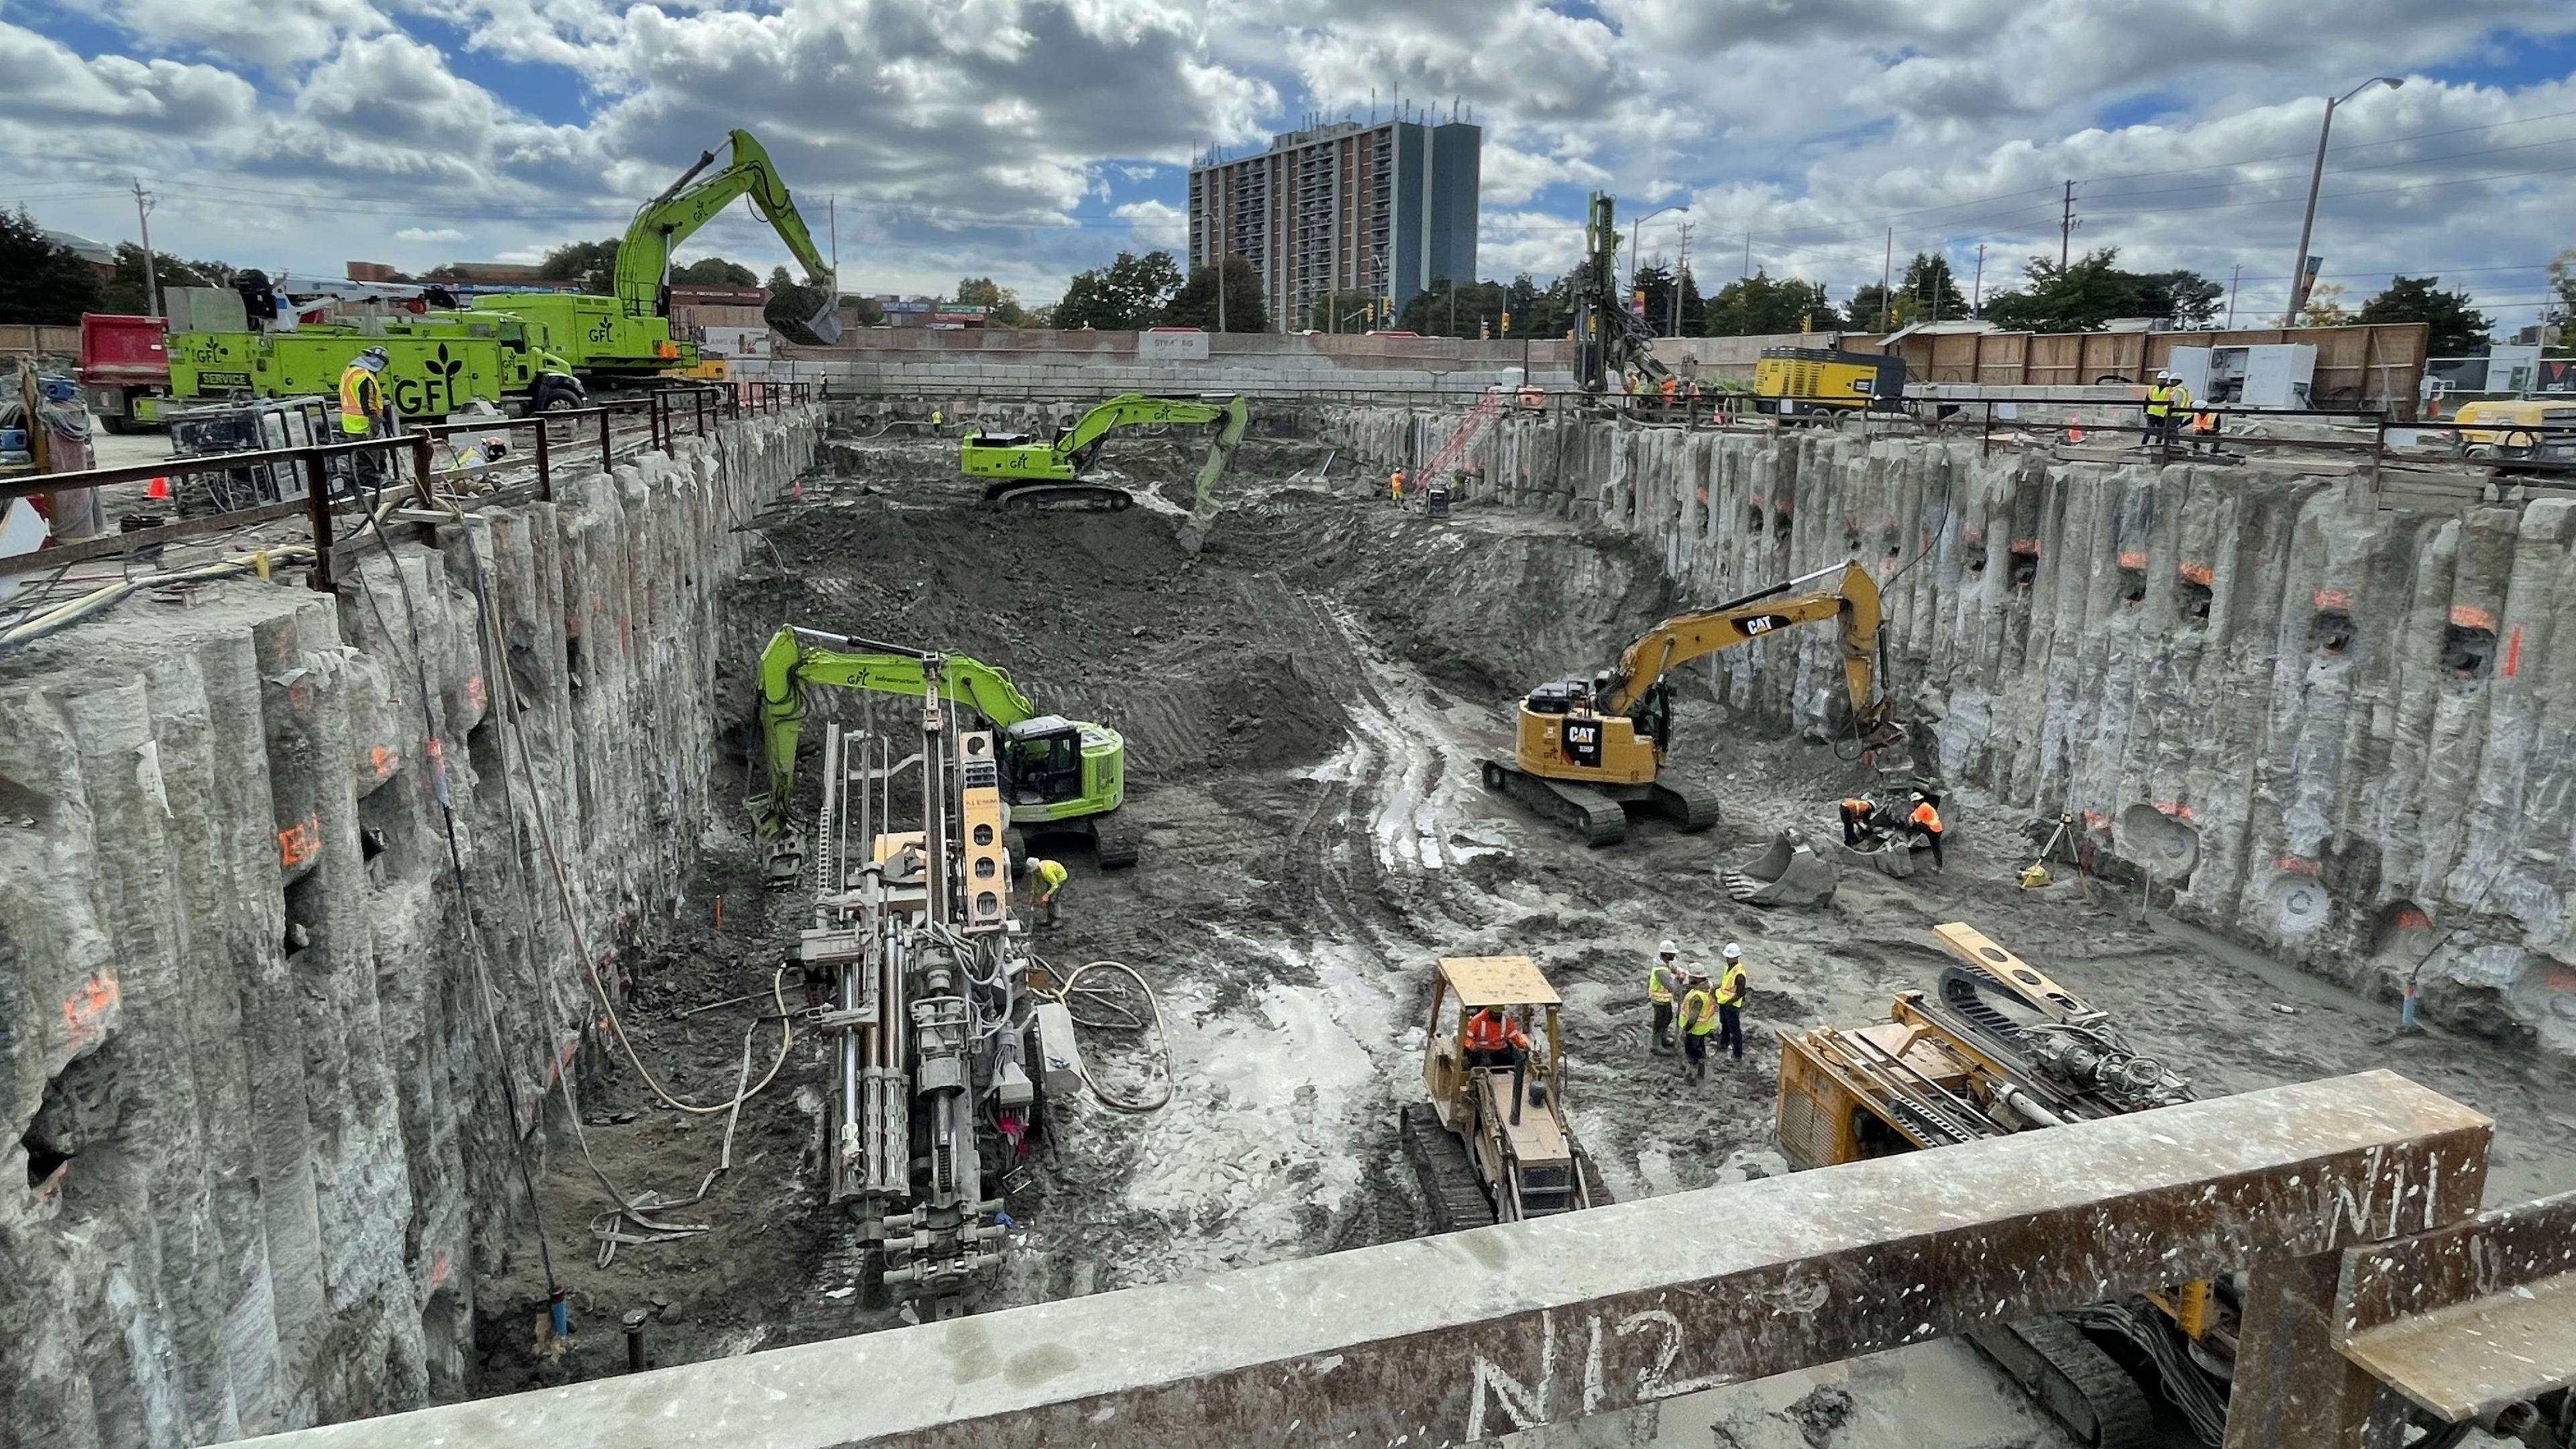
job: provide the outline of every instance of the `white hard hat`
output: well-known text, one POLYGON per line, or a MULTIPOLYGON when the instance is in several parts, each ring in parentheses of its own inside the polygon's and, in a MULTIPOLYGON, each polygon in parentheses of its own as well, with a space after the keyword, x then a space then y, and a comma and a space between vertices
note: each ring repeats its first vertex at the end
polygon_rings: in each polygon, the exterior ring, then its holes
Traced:
POLYGON ((1669 956, 1678 954, 1678 945, 1673 939, 1663 939, 1658 946, 1658 954, 1669 956))
POLYGON ((1725 959, 1731 961, 1739 960, 1742 955, 1742 949, 1738 943, 1730 942, 1724 946, 1722 954, 1725 959))

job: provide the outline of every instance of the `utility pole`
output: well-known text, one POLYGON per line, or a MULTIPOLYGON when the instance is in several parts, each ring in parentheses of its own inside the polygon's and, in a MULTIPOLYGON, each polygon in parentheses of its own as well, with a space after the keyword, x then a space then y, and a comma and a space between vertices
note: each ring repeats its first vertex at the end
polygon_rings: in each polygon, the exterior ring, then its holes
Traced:
POLYGON ((2238 286, 2241 279, 2242 266, 2240 261, 2232 267, 2229 289, 2226 327, 2232 331, 2236 312, 2238 286))
POLYGON ((1227 274, 1224 266, 1225 254, 1221 248, 1215 252, 1217 307, 1217 331, 1221 334, 1227 331, 1226 308, 1227 274))
POLYGON ((1882 273, 1882 310, 1880 332, 1884 334, 1890 331, 1892 326, 1892 225, 1887 231, 1882 273))
POLYGON ((2363 82, 2341 97, 2328 100, 2321 128, 2290 287, 2290 304, 2282 324, 2285 328, 2296 326, 2308 294, 2310 279, 2308 253, 2318 201, 2323 166, 2327 153, 2333 119, 2337 107, 2372 86, 2383 84, 2396 88, 2403 84, 2403 77, 2380 76, 2363 82))
POLYGON ((1678 258, 1672 282, 1668 316, 1671 327, 1670 336, 1680 337, 1680 318, 1684 277, 1688 276, 1688 253, 1692 224, 1684 223, 1678 225, 1678 258))
POLYGON ((1753 234, 1748 230, 1745 238, 1744 259, 1740 278, 1749 281, 1751 273, 1750 253, 1751 255, 1753 234))
POLYGON ((1986 244, 1981 242, 1978 246, 1974 281, 1972 285, 1971 317, 1982 317, 1982 266, 1986 244))
POLYGON ((2072 204, 2075 181, 2071 178, 2065 181, 2061 220, 2061 243, 2060 266, 2062 271, 2069 265, 2070 255, 2071 232, 2080 224, 2073 214, 2072 204))
POLYGON ((162 316, 157 280, 157 266, 148 231, 148 213, 154 198, 143 190, 138 177, 133 179, 133 192, 137 204, 139 225, 146 272, 146 287, 148 316, 157 319, 162 316))

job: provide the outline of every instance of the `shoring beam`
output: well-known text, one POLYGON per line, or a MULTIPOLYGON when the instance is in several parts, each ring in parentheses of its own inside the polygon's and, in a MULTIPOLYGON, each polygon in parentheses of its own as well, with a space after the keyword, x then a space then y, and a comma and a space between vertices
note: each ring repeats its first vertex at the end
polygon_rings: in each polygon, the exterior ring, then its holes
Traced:
POLYGON ((521 1449, 636 1449, 640 1446, 914 1449, 1452 1444, 1632 1406, 2229 1270, 2263 1255, 2301 1258, 2450 1225, 2478 1208, 2491 1123, 2466 1107, 2390 1072, 2376 1071, 1924 1152, 1146 1287, 276 1436, 268 1449, 521 1449))
POLYGON ((2335 1339, 2344 1355, 2421 1406, 2453 1422, 2483 1420, 2506 1406, 2576 1383, 2576 1193, 2489 1211, 2441 1231, 2345 1252, 2335 1296, 2335 1339))

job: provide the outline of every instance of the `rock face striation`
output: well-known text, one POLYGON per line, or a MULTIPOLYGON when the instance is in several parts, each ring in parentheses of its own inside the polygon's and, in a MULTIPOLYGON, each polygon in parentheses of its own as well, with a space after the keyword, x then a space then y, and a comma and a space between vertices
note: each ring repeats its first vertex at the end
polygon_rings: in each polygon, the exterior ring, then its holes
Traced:
MULTIPOLYGON (((1957 437, 1868 438, 1833 431, 1693 432, 1600 419, 1514 417, 1496 424, 1468 450, 1469 499, 1542 510, 1651 541, 1684 598, 1713 602, 1858 557, 1886 580, 1899 691, 1930 724, 1939 769, 2039 818, 2073 812, 2104 856, 2174 892, 2173 913, 2304 968, 2392 1001, 2414 975, 2432 1017, 2576 1053, 2576 858, 2576 499, 2435 509, 2385 507, 2368 471, 2336 457, 2239 465, 2078 462, 1957 437)), ((1823 737, 1849 729, 1829 634, 1807 630, 1714 657, 1704 675, 1726 705, 1823 737)), ((1458 420, 1454 411, 1318 409, 1313 426, 1378 471, 1432 455, 1458 420)))
POLYGON ((698 837, 721 706, 713 697, 720 586, 741 562, 749 535, 729 531, 810 465, 822 428, 817 409, 738 420, 589 478, 557 478, 557 501, 491 509, 346 564, 336 599, 287 583, 230 582, 196 608, 136 600, 0 661, 0 1337, 0 1442, 67 1447, 198 1444, 416 1406, 463 1391, 477 1278, 527 1242, 518 1153, 541 1175, 552 1082, 575 1065, 597 1012, 567 917, 595 956, 667 919, 698 837))

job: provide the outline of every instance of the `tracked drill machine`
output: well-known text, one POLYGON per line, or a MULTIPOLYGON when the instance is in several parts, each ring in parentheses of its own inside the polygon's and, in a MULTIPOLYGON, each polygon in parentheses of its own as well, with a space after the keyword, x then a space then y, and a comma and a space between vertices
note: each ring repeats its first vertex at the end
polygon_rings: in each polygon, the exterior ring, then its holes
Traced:
POLYGON ((924 693, 918 742, 827 727, 820 812, 813 835, 814 924, 800 938, 800 961, 830 1003, 820 1022, 833 1039, 837 1073, 827 1154, 830 1200, 851 1216, 869 1250, 872 1284, 928 1321, 962 1315, 972 1281, 1007 1253, 1006 1189, 1040 1122, 1043 1102, 1026 1064, 1042 1045, 1039 1006, 1029 987, 1031 952, 1009 905, 1012 879, 993 734, 957 728, 934 675, 924 693), (892 818, 905 777, 918 777, 919 828, 902 830, 892 818))
MULTIPOLYGON (((1965 922, 1936 925, 1934 933, 1962 964, 1944 969, 1933 992, 1900 992, 1886 1021, 1847 1030, 1821 1026, 1783 1035, 1777 1122, 1782 1151, 1795 1169, 1815 1168, 2160 1108, 2195 1099, 2189 1082, 2129 1044, 2110 1018, 1965 922)), ((2163 1440, 2149 1392, 2157 1393, 2204 1443, 2221 1443, 2237 1336, 2236 1292, 2228 1282, 2203 1280, 2168 1285, 2134 1299, 1975 1329, 1966 1335, 2085 1443, 2099 1449, 2147 1449, 2163 1440)))

